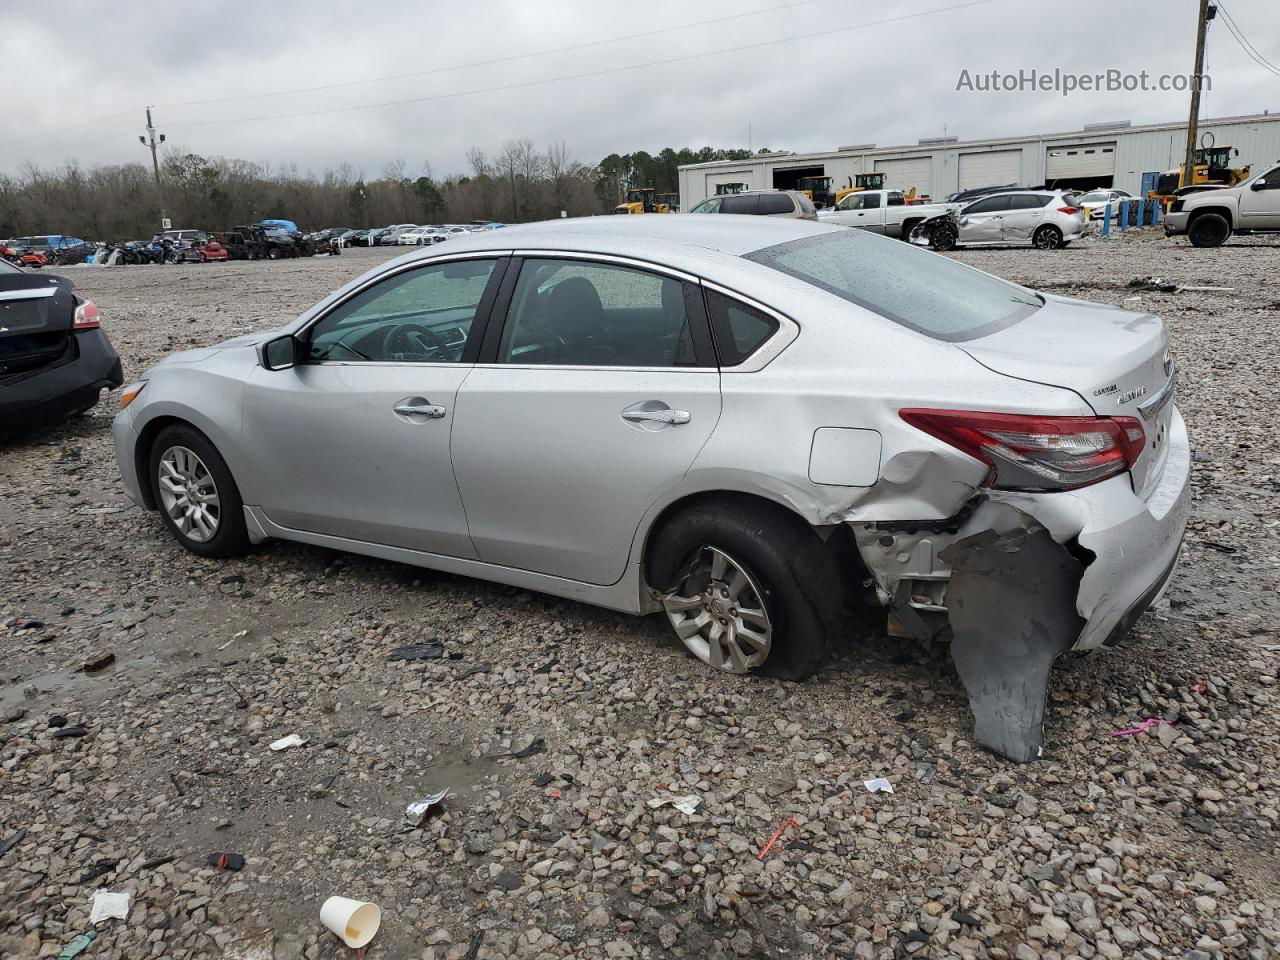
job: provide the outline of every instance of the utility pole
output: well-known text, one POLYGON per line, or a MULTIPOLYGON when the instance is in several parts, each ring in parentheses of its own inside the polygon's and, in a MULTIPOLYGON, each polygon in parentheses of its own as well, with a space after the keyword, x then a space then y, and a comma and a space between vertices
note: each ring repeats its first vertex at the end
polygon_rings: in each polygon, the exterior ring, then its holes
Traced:
POLYGON ((1203 71, 1206 36, 1209 21, 1216 16, 1217 8, 1207 0, 1199 0, 1195 63, 1191 86, 1190 111, 1181 186, 1186 186, 1192 183, 1194 162, 1197 140, 1197 128, 1200 103, 1200 78, 1203 71))
POLYGON ((158 165, 157 146, 165 142, 166 137, 163 133, 159 134, 158 140, 151 116, 151 107, 146 107, 146 126, 147 132, 146 136, 139 135, 139 142, 149 147, 153 164, 153 171, 161 208, 162 229, 166 228, 164 222, 167 218, 164 200, 164 194, 158 165))

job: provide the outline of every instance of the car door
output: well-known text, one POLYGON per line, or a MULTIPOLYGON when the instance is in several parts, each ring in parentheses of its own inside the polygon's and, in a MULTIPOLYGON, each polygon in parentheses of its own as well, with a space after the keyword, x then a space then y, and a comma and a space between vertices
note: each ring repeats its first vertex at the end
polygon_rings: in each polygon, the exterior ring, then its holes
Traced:
POLYGON ((452 444, 454 465, 476 549, 483 561, 593 584, 612 584, 623 576, 633 537, 647 508, 682 479, 717 424, 721 409, 720 380, 696 283, 659 267, 620 259, 541 253, 524 258, 514 279, 509 272, 478 363, 459 392, 452 444))
POLYGON ((250 446, 260 506, 272 522, 293 529, 459 557, 476 557, 451 464, 449 445, 458 389, 478 352, 481 322, 495 296, 505 260, 489 255, 425 264, 409 264, 373 282, 334 306, 300 334, 302 361, 286 370, 255 369, 246 387, 243 421, 245 442, 250 446))
POLYGON ((1280 167, 1276 167, 1251 183, 1248 187, 1243 189, 1240 204, 1243 225, 1248 228, 1273 229, 1280 229, 1280 167))
POLYGON ((997 243, 1003 241, 1003 216, 1009 211, 1010 195, 997 195, 979 199, 960 213, 960 241, 964 243, 997 243))
POLYGON ((1046 195, 1024 194, 1017 194, 1008 196, 1009 210, 1001 216, 1002 238, 1005 242, 1016 243, 1029 243, 1037 227, 1043 222, 1047 203, 1052 198, 1046 195))

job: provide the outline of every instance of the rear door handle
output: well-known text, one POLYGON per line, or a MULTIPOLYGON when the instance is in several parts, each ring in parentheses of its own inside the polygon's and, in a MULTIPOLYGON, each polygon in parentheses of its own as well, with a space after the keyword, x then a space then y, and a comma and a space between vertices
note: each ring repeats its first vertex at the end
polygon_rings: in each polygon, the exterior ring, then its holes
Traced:
POLYGON ((444 417, 446 413, 445 407, 439 405, 423 402, 402 401, 394 406, 394 412, 403 416, 424 416, 431 419, 439 419, 444 417))
POLYGON ((676 425, 682 425, 690 422, 691 416, 688 411, 676 409, 659 409, 657 410, 627 410, 622 413, 622 418, 627 421, 638 422, 655 422, 676 425))

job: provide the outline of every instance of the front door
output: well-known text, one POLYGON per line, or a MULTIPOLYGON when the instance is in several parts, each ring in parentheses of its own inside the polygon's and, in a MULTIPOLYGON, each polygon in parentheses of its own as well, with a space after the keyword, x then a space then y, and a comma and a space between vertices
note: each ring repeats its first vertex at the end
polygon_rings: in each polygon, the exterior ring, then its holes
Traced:
POLYGON ((1009 211, 1010 197, 1006 195, 998 195, 979 199, 962 211, 960 221, 960 241, 966 243, 998 243, 1003 241, 1003 222, 1005 214, 1009 211))
POLYGON ((1251 228, 1280 229, 1280 166, 1264 175, 1244 189, 1241 198, 1241 211, 1244 225, 1251 228))
POLYGON ((720 383, 695 285, 635 266, 575 259, 525 259, 499 334, 460 390, 452 442, 454 465, 476 547, 483 561, 594 584, 612 584, 622 577, 635 532, 647 508, 681 480, 712 433, 720 414, 720 383))
POLYGON ((471 368, 468 344, 477 349, 472 324, 498 279, 497 259, 469 259, 402 270, 373 284, 336 306, 305 332, 308 359, 289 370, 255 370, 246 388, 243 431, 252 453, 253 490, 270 521, 291 529, 459 557, 476 557, 450 459, 449 445, 458 390, 471 368))

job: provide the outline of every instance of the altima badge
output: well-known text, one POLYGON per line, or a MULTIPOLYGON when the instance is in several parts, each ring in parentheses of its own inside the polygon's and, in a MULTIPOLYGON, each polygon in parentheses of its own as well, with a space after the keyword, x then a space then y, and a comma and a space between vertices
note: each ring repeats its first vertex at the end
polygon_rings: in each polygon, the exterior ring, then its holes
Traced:
POLYGON ((1145 395, 1147 391, 1146 386, 1139 386, 1120 394, 1117 399, 1117 405, 1122 406, 1132 401, 1145 395))

